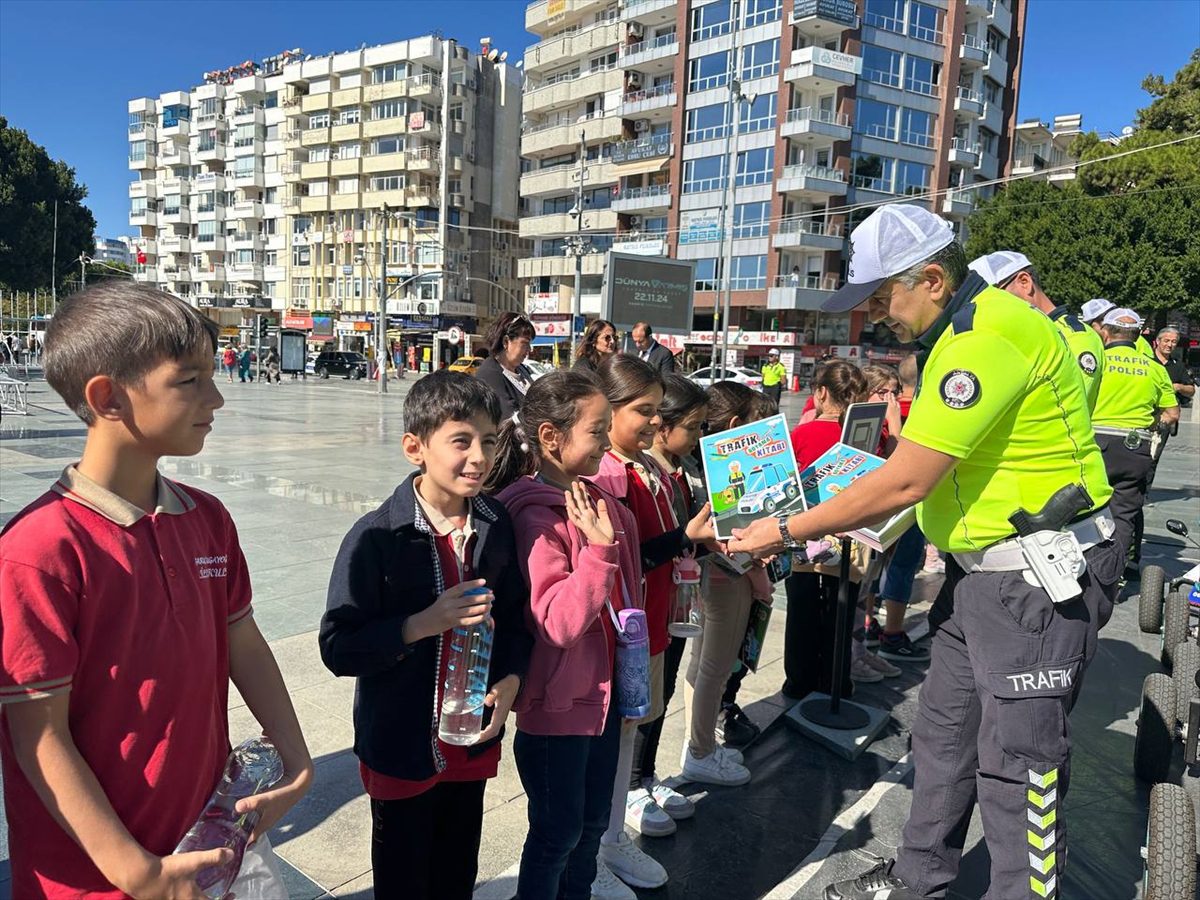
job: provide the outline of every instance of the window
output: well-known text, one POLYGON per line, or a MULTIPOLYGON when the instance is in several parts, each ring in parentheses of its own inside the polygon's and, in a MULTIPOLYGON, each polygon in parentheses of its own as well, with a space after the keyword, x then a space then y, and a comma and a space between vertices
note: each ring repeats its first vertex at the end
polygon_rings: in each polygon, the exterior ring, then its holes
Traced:
POLYGON ((380 155, 403 152, 405 149, 405 138, 400 135, 392 135, 376 138, 372 144, 372 155, 380 155))
POLYGON ((406 105, 404 100, 386 100, 372 105, 371 114, 372 120, 377 120, 400 117, 404 116, 406 112, 406 105))
POLYGON ((611 207, 613 193, 611 188, 605 187, 584 192, 584 201, 585 209, 607 209, 611 207))
POLYGON ((338 116, 337 124, 341 125, 356 124, 360 123, 361 111, 359 107, 353 107, 341 110, 338 116))
POLYGON ((896 162, 896 193, 907 195, 924 194, 929 186, 931 174, 931 166, 904 160, 896 162))
POLYGON ((983 95, 986 102, 991 105, 997 105, 1001 104, 1002 92, 1000 85, 990 79, 985 77, 983 80, 983 95))
POLYGON ((146 141, 136 141, 130 143, 129 159, 132 161, 141 161, 146 159, 146 149, 147 145, 146 141))
POLYGON ((901 53, 865 43, 862 46, 863 54, 863 77, 873 82, 896 88, 901 86, 901 53))
POLYGON ((593 73, 606 71, 615 67, 617 63, 618 54, 615 50, 610 53, 591 58, 589 61, 589 73, 593 73))
POLYGON ((993 53, 1003 56, 1005 55, 1006 43, 1005 38, 996 30, 989 27, 987 33, 986 40, 988 49, 993 53))
POLYGON ((778 94, 774 91, 757 96, 751 104, 739 104, 740 113, 739 128, 741 133, 750 133, 774 128, 777 117, 777 106, 778 94))
POLYGON ((737 156, 737 166, 735 184, 741 186, 769 183, 773 179, 774 161, 774 147, 766 147, 741 152, 737 156))
POLYGON ((291 221, 293 226, 292 230, 294 235, 301 235, 311 230, 312 226, 312 219, 308 216, 294 216, 291 221))
POLYGON ((201 213, 212 212, 215 208, 215 192, 208 191, 198 193, 197 198, 198 202, 197 207, 197 211, 201 213))
POLYGON ((255 156, 236 157, 233 162, 233 169, 235 177, 237 176, 253 174, 257 170, 255 156))
POLYGON ((292 247, 292 266, 307 266, 311 265, 311 247, 306 244, 294 244, 292 247))
POLYGON ((690 193, 723 189, 725 180, 725 156, 710 156, 684 161, 683 193, 690 193))
MULTIPOLYGON (((689 66, 689 92, 695 92, 715 88, 727 84, 729 79, 730 53, 726 51, 704 56, 691 60, 689 66)), ((706 6, 700 9, 706 9, 711 8, 706 6)))
POLYGON ((245 147, 254 145, 256 127, 252 124, 236 126, 234 137, 234 147, 245 147))
POLYGON ((356 193, 358 190, 358 177, 343 177, 336 180, 336 193, 341 194, 356 193))
POLYGON ((570 211, 574 205, 574 195, 566 195, 564 196, 544 199, 542 202, 542 215, 560 214, 564 214, 570 211))
POLYGON ((345 143, 337 145, 334 149, 334 159, 355 159, 361 157, 361 144, 355 142, 350 143, 345 143))
POLYGON ((854 187, 886 193, 891 193, 895 160, 875 155, 864 155, 855 153, 852 158, 852 178, 854 187))
POLYGON ((181 205, 181 194, 167 194, 164 198, 163 214, 179 214, 181 205))
POLYGON ((580 67, 576 65, 570 68, 562 70, 546 76, 542 86, 550 86, 556 84, 568 82, 577 79, 580 75, 580 67))
POLYGON ((405 79, 408 75, 408 66, 404 63, 399 63, 378 67, 371 71, 371 79, 373 84, 385 83, 405 79))
POLYGON ((308 196, 313 197, 320 197, 327 196, 329 192, 329 183, 326 181, 307 182, 308 190, 308 196))
POLYGON ((370 177, 368 191, 381 191, 400 190, 405 187, 405 176, 398 173, 396 174, 385 174, 370 177))
POLYGON ((910 14, 908 28, 909 35, 920 40, 933 43, 941 43, 942 37, 942 26, 944 14, 940 9, 915 1, 910 4, 910 14))
POLYGON ((727 102, 687 110, 687 126, 686 139, 688 143, 711 140, 726 137, 729 132, 727 116, 728 106, 727 102))
POLYGON ((330 116, 328 112, 315 114, 309 116, 308 129, 324 128, 328 128, 330 124, 330 116))
POLYGON ((856 128, 864 134, 877 138, 893 141, 897 139, 897 123, 899 107, 861 97, 857 100, 856 111, 856 128))
POLYGON ((197 121, 205 121, 214 119, 217 113, 217 98, 206 98, 199 101, 197 109, 197 121))
POLYGON ((768 233, 768 222, 770 214, 770 201, 760 201, 751 203, 737 204, 734 209, 733 226, 733 238, 746 238, 765 237, 768 233))
POLYGON ((937 96, 940 79, 941 65, 931 60, 910 54, 906 56, 905 89, 913 92, 931 96, 937 96))
POLYGON ((936 116, 927 112, 905 108, 902 115, 901 142, 924 147, 932 147, 936 116))
POLYGON ((981 127, 979 130, 979 141, 984 153, 991 155, 996 155, 997 137, 996 133, 986 128, 981 127))
POLYGON ((133 198, 130 202, 130 212, 131 216, 139 216, 144 214, 147 212, 148 206, 146 198, 133 198))
POLYGON ((215 243, 216 227, 216 222, 211 220, 197 222, 197 239, 199 243, 215 243))
POLYGON ((744 20, 744 27, 748 28, 758 25, 765 24, 779 20, 781 13, 781 0, 744 0, 745 15, 744 20))
MULTIPOLYGON (((266 187, 264 193, 264 198, 263 202, 267 204, 273 204, 277 203, 278 189, 277 187, 266 187)), ((273 224, 274 220, 267 220, 273 224)), ((274 233, 273 229, 270 233, 274 233)))
POLYGON ((234 253, 234 259, 233 261, 235 265, 252 265, 258 262, 256 251, 250 250, 236 250, 234 253))
POLYGON ((759 42, 743 47, 742 54, 741 77, 746 80, 756 78, 768 77, 777 73, 779 64, 779 38, 759 42))
POLYGON ((311 280, 306 278, 294 278, 291 282, 291 289, 290 296, 293 301, 302 301, 302 306, 307 306, 307 302, 310 298, 311 280))
POLYGON ((730 284, 731 290, 763 290, 766 286, 767 259, 765 255, 734 257, 732 260, 730 284))
POLYGON ((665 235, 668 224, 668 218, 665 216, 657 216, 659 217, 643 218, 643 223, 641 231, 643 235, 647 236, 656 234, 665 235))
POLYGON ((694 289, 698 291, 715 291, 719 290, 720 269, 719 260, 715 258, 696 259, 694 274, 694 289))
POLYGON ((900 33, 903 33, 904 23, 904 0, 866 0, 865 17, 866 24, 882 29, 900 33))
POLYGON ((216 135, 217 133, 215 129, 210 129, 199 132, 198 152, 215 150, 216 145, 216 135))
POLYGON ((732 0, 717 0, 717 2, 704 5, 692 11, 692 28, 691 41, 698 41, 730 33, 732 26, 730 7, 732 0))

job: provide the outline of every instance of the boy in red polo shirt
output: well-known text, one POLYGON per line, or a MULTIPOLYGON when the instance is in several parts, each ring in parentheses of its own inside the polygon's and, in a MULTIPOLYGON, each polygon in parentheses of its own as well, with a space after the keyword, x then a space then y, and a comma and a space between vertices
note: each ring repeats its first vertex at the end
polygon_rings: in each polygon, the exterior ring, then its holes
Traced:
POLYGON ((46 379, 89 428, 83 455, 50 490, 15 517, 0 535, 0 741, 14 897, 201 897, 195 874, 229 859, 229 849, 170 855, 200 813, 223 770, 229 747, 226 711, 230 677, 281 754, 287 773, 277 789, 239 802, 238 811, 261 813, 254 839, 266 832, 309 788, 313 766, 277 666, 250 613, 250 582, 232 520, 216 498, 163 478, 156 468, 161 455, 190 456, 200 451, 222 398, 214 383, 215 326, 177 298, 148 287, 118 281, 84 290, 60 304, 45 338, 46 379))
POLYGON ((407 460, 421 469, 401 484, 385 504, 359 521, 345 538, 334 565, 320 636, 321 659, 338 676, 355 676, 354 748, 372 811, 372 864, 375 896, 411 900, 469 900, 473 893, 481 835, 485 783, 497 774, 502 727, 518 693, 533 643, 523 619, 529 593, 518 564, 513 526, 503 505, 479 493, 494 463, 500 414, 499 398, 486 383, 462 373, 441 370, 418 381, 405 399, 403 449, 407 460), (438 726, 451 629, 485 621, 490 609, 494 630, 483 731, 472 746, 449 745, 438 738, 438 726), (490 596, 465 594, 484 585, 490 596))

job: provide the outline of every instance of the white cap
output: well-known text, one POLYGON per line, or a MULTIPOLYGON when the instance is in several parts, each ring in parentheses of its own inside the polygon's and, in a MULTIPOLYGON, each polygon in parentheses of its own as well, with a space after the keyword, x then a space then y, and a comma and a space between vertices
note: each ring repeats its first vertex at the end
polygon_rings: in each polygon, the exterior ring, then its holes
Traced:
POLYGON ((1001 250, 978 258, 968 264, 968 268, 982 277, 989 285, 994 286, 1004 283, 1023 270, 1030 267, 1031 263, 1025 255, 1015 251, 1001 250))
POLYGON ((1087 301, 1082 305, 1080 318, 1084 323, 1089 323, 1104 316, 1107 312, 1115 308, 1116 304, 1106 299, 1099 298, 1087 301))
POLYGON ((1113 308, 1105 314, 1102 324, 1106 326, 1111 326, 1121 328, 1141 328, 1144 320, 1133 310, 1126 308, 1113 308))
POLYGON ((888 279, 929 258, 955 240, 954 232, 946 220, 919 206, 908 204, 888 204, 877 209, 855 228, 851 235, 851 247, 846 283, 824 304, 823 309, 830 312, 846 312, 861 304, 888 279))
POLYGON ((775 348, 771 348, 768 353, 769 356, 780 356, 780 351, 775 348))

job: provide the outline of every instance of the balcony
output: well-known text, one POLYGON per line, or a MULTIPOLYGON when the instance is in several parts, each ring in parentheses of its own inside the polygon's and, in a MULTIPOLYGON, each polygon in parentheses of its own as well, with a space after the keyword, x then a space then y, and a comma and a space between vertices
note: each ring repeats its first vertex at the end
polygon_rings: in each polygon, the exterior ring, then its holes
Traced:
POLYGON ((626 0, 621 15, 623 21, 642 21, 646 19, 657 21, 663 21, 674 18, 676 0, 626 0), (667 15, 654 16, 655 13, 666 13, 667 15))
POLYGON ((221 173, 208 172, 197 176, 193 179, 193 186, 196 191, 208 191, 223 190, 225 187, 225 176, 221 173))
POLYGON ((670 183, 644 186, 623 188, 615 195, 612 201, 612 209, 619 213, 637 213, 645 211, 668 209, 672 201, 670 183))
POLYGON ((1002 107, 999 98, 994 102, 985 102, 982 114, 982 125, 994 133, 1001 133, 1003 130, 1002 107))
POLYGON ((809 107, 804 107, 788 111, 780 130, 781 136, 806 139, 806 143, 828 143, 828 141, 850 141, 852 131, 847 115, 809 107), (825 139, 818 142, 817 138, 825 139))
POLYGON ((226 210, 224 206, 212 204, 198 206, 195 212, 194 218, 197 222, 206 221, 213 221, 215 222, 224 221, 226 210))
POLYGON ((233 263, 228 266, 228 276, 230 280, 237 281, 248 281, 261 282, 263 279, 263 266, 258 263, 233 263))
POLYGON ((622 97, 618 113, 623 117, 638 117, 659 109, 673 109, 678 103, 678 95, 674 81, 645 89, 626 92, 622 97))
POLYGON ((613 49, 620 39, 620 25, 616 22, 605 22, 583 29, 549 38, 527 48, 524 55, 525 71, 530 72, 557 66, 582 56, 598 55, 604 51, 613 49))
POLYGON ((951 141, 948 153, 948 161, 952 164, 974 169, 979 163, 981 149, 979 144, 970 144, 964 139, 955 137, 951 141))
POLYGON ((411 76, 408 80, 408 95, 413 98, 432 98, 441 94, 441 77, 430 72, 421 75, 411 76))
POLYGON ((968 70, 988 66, 990 53, 985 42, 974 35, 965 32, 959 51, 959 56, 964 68, 968 70))
POLYGON ((252 220, 258 220, 263 218, 263 206, 261 202, 257 200, 244 200, 233 203, 232 212, 237 219, 252 220))
POLYGON ((785 275, 777 277, 774 285, 768 291, 768 309, 779 310, 808 310, 819 311, 837 288, 837 277, 833 275, 814 276, 785 275))
POLYGON ((246 96, 256 96, 265 94, 265 83, 264 76, 259 74, 251 74, 237 78, 233 81, 232 88, 235 94, 246 96))
POLYGON ((977 117, 983 114, 983 99, 981 94, 977 91, 959 86, 957 89, 954 104, 955 112, 967 117, 977 117))
POLYGON ((438 168, 438 153, 436 147, 427 146, 406 151, 405 156, 406 168, 411 172, 432 172, 438 168))
POLYGON ((207 271, 201 271, 198 275, 198 280, 207 283, 225 283, 225 269, 224 265, 214 263, 209 265, 207 271))
POLYGON ((363 174, 373 174, 385 172, 394 173, 404 170, 404 152, 396 152, 367 156, 361 159, 361 170, 363 174))
POLYGON ((159 130, 162 138, 171 138, 186 137, 190 134, 191 126, 189 119, 183 118, 175 118, 169 125, 164 123, 159 130))
POLYGON ((191 221, 191 211, 189 207, 183 205, 165 209, 161 212, 160 225, 188 225, 191 221))
POLYGON ((264 108, 260 105, 250 105, 240 106, 235 109, 232 120, 234 125, 247 125, 252 124, 260 126, 264 125, 265 117, 264 108))
MULTIPOLYGON (((541 237, 574 233, 577 227, 574 218, 565 213, 524 217, 519 222, 520 237, 525 238, 541 237)), ((615 232, 617 224, 617 215, 615 211, 590 209, 584 211, 585 231, 615 232)))
POLYGON ((191 158, 190 151, 185 147, 176 145, 171 148, 171 152, 163 154, 159 156, 159 164, 163 167, 176 167, 189 166, 191 163, 191 158))
POLYGON ((169 234, 161 234, 158 239, 159 249, 163 255, 190 253, 191 243, 190 237, 186 235, 167 233, 169 234))
POLYGON ((227 176, 232 175, 234 186, 242 188, 256 187, 261 188, 264 186, 263 177, 263 170, 256 168, 248 171, 239 171, 235 170, 227 171, 227 176))
POLYGON ((627 68, 637 68, 657 60, 664 59, 677 55, 679 49, 678 36, 674 31, 654 38, 644 40, 634 44, 623 45, 620 49, 620 64, 627 68))
POLYGON ((965 13, 968 19, 972 19, 985 18, 993 14, 995 0, 965 0, 964 5, 965 13))
POLYGON ((362 90, 363 102, 368 104, 389 99, 400 99, 408 96, 409 85, 407 79, 399 79, 394 81, 377 83, 364 86, 362 90))
POLYGON ((817 42, 821 42, 837 36, 846 30, 859 28, 859 21, 854 0, 796 0, 793 7, 792 22, 800 32, 817 42))
POLYGON ((357 106, 362 103, 363 88, 359 87, 352 88, 346 88, 335 91, 332 95, 332 106, 337 108, 357 106))
POLYGON ((157 267, 153 267, 141 266, 133 275, 134 280, 138 282, 155 284, 159 282, 159 271, 157 267))
MULTIPOLYGON (((575 259, 561 254, 549 256, 522 258, 517 261, 517 277, 523 279, 546 277, 554 277, 565 279, 573 276, 575 269, 575 259)), ((606 253, 586 254, 582 259, 582 270, 584 275, 602 275, 605 270, 606 253)))
POLYGON ((135 141, 144 139, 152 142, 157 140, 157 126, 156 122, 147 120, 142 122, 135 123, 131 123, 128 130, 129 140, 135 141))
POLYGON ((208 253, 223 253, 225 249, 225 238, 223 234, 199 234, 194 241, 194 251, 208 253))
MULTIPOLYGON (((578 184, 577 177, 580 168, 577 163, 567 163, 548 168, 538 169, 523 174, 520 179, 519 192, 521 196, 532 196, 573 192, 578 184)), ((617 177, 609 163, 605 162, 586 163, 586 174, 585 184, 589 190, 616 181, 617 177)))
POLYGON ((782 220, 772 238, 772 248, 777 249, 808 249, 818 251, 840 251, 844 243, 840 227, 836 225, 828 225, 819 219, 813 218, 796 218, 782 220))
POLYGON ((359 140, 361 136, 361 124, 358 122, 344 122, 346 123, 336 124, 331 129, 330 139, 332 143, 342 143, 359 140))
POLYGON ((328 111, 330 109, 331 97, 330 93, 326 92, 306 95, 301 98, 300 105, 300 109, 303 114, 310 114, 328 111))
POLYGON ((777 183, 777 190, 782 193, 797 194, 821 201, 829 196, 845 196, 847 189, 845 174, 839 169, 809 164, 798 164, 785 167, 781 177, 777 183))
POLYGON ((151 209, 144 209, 142 210, 131 210, 129 217, 129 224, 132 226, 143 226, 156 227, 157 223, 157 214, 155 210, 151 209))
POLYGON ((309 181, 317 179, 324 179, 328 177, 329 169, 329 164, 328 160, 318 160, 320 161, 305 162, 300 164, 299 169, 300 178, 305 181, 309 181))
POLYGON ((783 79, 801 89, 827 91, 840 86, 852 85, 862 72, 863 61, 861 57, 819 47, 809 46, 792 51, 791 64, 785 71, 783 79))
POLYGON ((131 199, 138 198, 155 199, 157 195, 157 185, 155 181, 151 180, 140 180, 129 183, 128 195, 131 199))
POLYGON ((209 145, 198 145, 193 154, 196 162, 222 161, 226 158, 227 146, 224 142, 216 142, 209 145))
POLYGON ((569 23, 567 19, 577 21, 590 12, 600 12, 607 4, 607 0, 569 0, 564 4, 560 4, 555 0, 540 0, 527 6, 525 12, 525 28, 536 34, 552 28, 560 28, 569 23))
POLYGON ((942 202, 942 213, 948 217, 955 219, 963 219, 969 216, 975 205, 975 191, 968 189, 951 189, 946 192, 942 202))
POLYGON ((157 164, 156 155, 147 153, 137 157, 129 156, 129 170, 138 171, 152 170, 157 168, 157 164))
POLYGON ((622 133, 622 123, 620 114, 600 117, 561 117, 523 129, 521 140, 521 155, 532 156, 561 148, 574 148, 578 146, 580 131, 586 132, 589 140, 618 140, 622 133))
POLYGON ((523 95, 523 112, 528 116, 544 113, 550 110, 575 105, 583 98, 598 94, 603 94, 620 89, 623 85, 624 74, 622 70, 614 66, 607 69, 585 73, 578 77, 530 88, 523 95))
POLYGON ((345 177, 358 175, 361 171, 361 157, 349 157, 345 159, 333 159, 330 163, 330 173, 331 177, 345 177))

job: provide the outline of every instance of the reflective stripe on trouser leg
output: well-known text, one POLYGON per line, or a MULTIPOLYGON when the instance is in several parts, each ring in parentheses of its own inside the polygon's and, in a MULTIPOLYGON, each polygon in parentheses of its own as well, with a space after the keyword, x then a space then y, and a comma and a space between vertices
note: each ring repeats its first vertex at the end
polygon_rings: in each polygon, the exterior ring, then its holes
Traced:
POLYGON ((1058 769, 1052 766, 1047 772, 1039 773, 1032 769, 1028 769, 1027 810, 1028 826, 1027 835, 1030 870, 1030 889, 1039 897, 1051 900, 1056 897, 1057 879, 1056 871, 1058 822, 1057 811, 1058 787, 1058 769))

